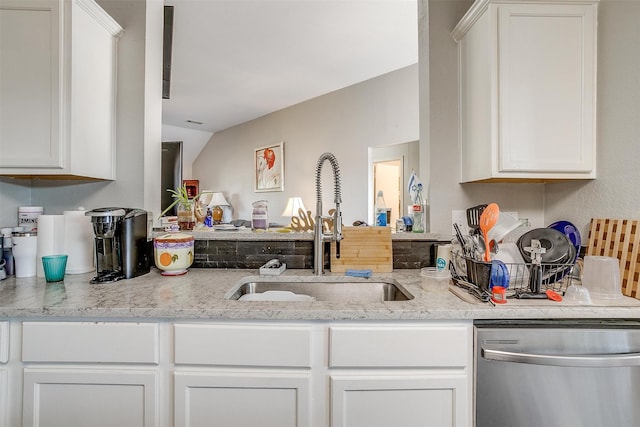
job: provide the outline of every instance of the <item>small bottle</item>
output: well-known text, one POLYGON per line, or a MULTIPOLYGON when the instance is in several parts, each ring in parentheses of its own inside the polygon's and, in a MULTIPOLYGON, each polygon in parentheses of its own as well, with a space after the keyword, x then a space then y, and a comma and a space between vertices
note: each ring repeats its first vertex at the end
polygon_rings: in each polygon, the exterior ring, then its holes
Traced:
POLYGON ((375 206, 375 226, 387 226, 387 210, 382 190, 377 191, 377 196, 375 206))
POLYGON ((13 244, 12 239, 12 228, 5 228, 1 230, 2 232, 2 236, 0 236, 3 240, 3 250, 2 257, 5 261, 5 268, 7 276, 11 276, 15 274, 14 263, 14 259, 12 251, 13 244))
POLYGON ((424 233, 423 208, 422 204, 414 204, 412 210, 413 224, 412 231, 416 233, 424 233))

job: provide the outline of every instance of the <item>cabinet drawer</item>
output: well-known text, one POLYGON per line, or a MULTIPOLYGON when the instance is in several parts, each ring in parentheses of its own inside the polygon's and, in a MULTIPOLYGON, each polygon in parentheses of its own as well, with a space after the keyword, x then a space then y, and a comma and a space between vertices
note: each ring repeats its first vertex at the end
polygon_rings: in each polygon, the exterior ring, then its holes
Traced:
POLYGON ((91 322, 24 322, 22 329, 23 339, 22 360, 26 362, 75 362, 98 363, 158 363, 158 325, 151 323, 113 323, 91 322))
POLYGON ((9 345, 9 322, 4 321, 0 323, 0 363, 8 363, 9 345))
POLYGON ((175 326, 175 364, 255 366, 309 367, 311 356, 311 331, 309 327, 299 326, 265 326, 249 325, 245 326, 180 324, 175 326))
POLYGON ((349 327, 335 326, 330 328, 330 355, 329 366, 334 367, 463 367, 468 365, 471 352, 471 326, 431 326, 427 327, 419 326, 392 327, 388 326, 367 326, 349 327))

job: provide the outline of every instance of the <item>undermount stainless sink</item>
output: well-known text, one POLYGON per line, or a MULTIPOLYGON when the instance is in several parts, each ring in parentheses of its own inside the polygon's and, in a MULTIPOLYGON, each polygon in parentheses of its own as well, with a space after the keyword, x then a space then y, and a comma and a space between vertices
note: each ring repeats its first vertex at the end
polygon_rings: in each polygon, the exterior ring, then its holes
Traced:
POLYGON ((376 280, 347 277, 320 277, 310 276, 296 277, 292 276, 276 277, 259 277, 255 276, 242 279, 228 292, 225 298, 231 300, 250 300, 276 301, 290 300, 295 301, 304 299, 290 299, 286 297, 288 292, 298 295, 306 295, 318 301, 349 302, 371 302, 394 301, 406 301, 415 298, 405 288, 394 280, 376 280), (263 294, 269 292, 262 298, 259 294, 263 294))

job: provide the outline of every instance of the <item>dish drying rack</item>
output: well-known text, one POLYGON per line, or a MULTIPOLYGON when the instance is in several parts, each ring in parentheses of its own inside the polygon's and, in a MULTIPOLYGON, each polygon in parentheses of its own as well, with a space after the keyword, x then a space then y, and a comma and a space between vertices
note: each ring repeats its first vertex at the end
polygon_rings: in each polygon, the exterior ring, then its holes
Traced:
MULTIPOLYGON (((457 251, 453 251, 450 267, 453 282, 457 286, 464 289, 483 302, 491 302, 492 272, 492 263, 478 260, 464 255, 457 251)), ((508 271, 508 286, 505 294, 507 298, 536 298, 535 294, 531 296, 530 282, 532 263, 502 263, 508 271)), ((549 289, 563 295, 571 281, 570 271, 574 262, 557 264, 547 263, 540 264, 542 283, 538 294, 542 295, 549 289)))

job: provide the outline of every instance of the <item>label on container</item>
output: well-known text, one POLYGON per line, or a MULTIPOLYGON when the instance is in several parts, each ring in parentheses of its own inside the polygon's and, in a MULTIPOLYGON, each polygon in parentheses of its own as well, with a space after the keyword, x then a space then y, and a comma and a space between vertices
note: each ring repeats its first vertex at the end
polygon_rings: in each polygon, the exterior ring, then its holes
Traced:
POLYGON ((18 207, 18 226, 23 227, 24 231, 29 232, 37 232, 37 224, 38 218, 44 211, 44 207, 18 207))
POLYGON ((376 226, 386 226, 387 224, 387 214, 386 209, 379 209, 376 213, 376 226))

